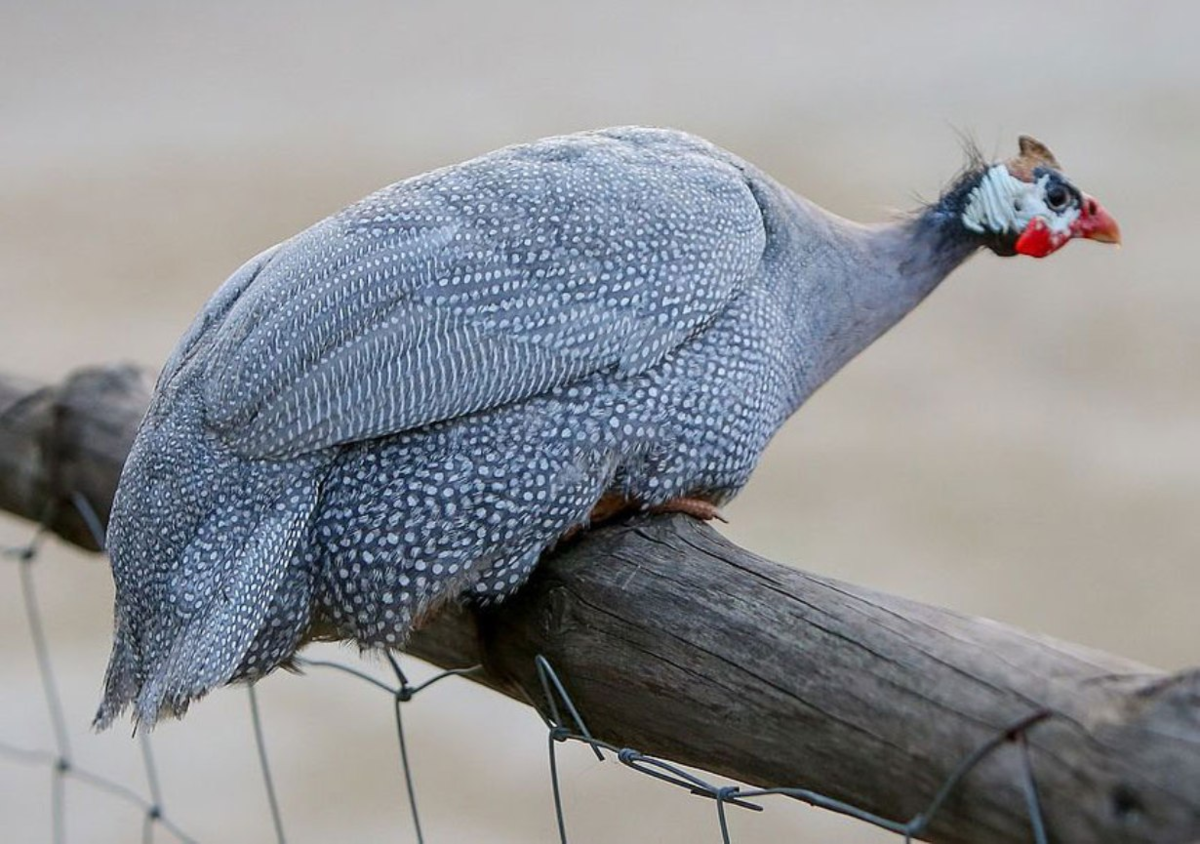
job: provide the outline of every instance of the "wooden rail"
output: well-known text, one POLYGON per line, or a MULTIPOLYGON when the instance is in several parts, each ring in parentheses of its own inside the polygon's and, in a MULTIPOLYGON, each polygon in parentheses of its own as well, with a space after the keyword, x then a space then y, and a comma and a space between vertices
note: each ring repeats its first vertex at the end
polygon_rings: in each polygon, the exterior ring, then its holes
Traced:
MULTIPOLYGON (((486 666, 479 680, 513 697, 545 706, 533 659, 541 653, 556 667, 594 736, 758 786, 802 786, 899 821, 921 813, 958 763, 972 750, 1025 717, 1046 714, 1026 735, 1049 840, 1057 842, 1200 842, 1200 671, 1169 675, 1121 658, 785 567, 730 544, 707 526, 679 516, 637 519, 586 533, 545 559, 530 583, 513 599, 487 613, 451 608, 414 636, 407 651, 442 667, 486 666)), ((132 366, 82 369, 54 387, 0 375, 0 508, 41 522, 69 542, 95 549, 89 531, 71 501, 82 495, 105 520, 123 459, 148 398, 150 379, 132 366)), ((1031 841, 1020 748, 1012 743, 987 756, 957 787, 924 834, 929 840, 981 844, 1031 841)))

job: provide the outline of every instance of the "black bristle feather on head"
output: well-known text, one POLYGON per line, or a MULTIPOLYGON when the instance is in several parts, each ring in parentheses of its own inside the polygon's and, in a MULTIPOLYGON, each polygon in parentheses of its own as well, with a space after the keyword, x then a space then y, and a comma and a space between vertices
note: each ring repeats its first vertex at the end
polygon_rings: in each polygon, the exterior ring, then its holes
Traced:
POLYGON ((960 140, 966 160, 960 170, 947 184, 936 201, 926 205, 919 213, 922 220, 935 226, 944 247, 970 248, 974 249, 986 247, 999 256, 1006 257, 1017 254, 1015 246, 1018 234, 1014 232, 998 233, 973 231, 963 224, 963 214, 967 209, 971 195, 990 168, 996 164, 986 157, 976 141, 970 136, 960 133, 960 140))
POLYGON ((972 144, 967 150, 968 160, 960 171, 946 186, 936 199, 917 211, 918 225, 932 229, 941 248, 951 253, 986 247, 1003 256, 1015 254, 1015 234, 997 234, 974 232, 963 224, 963 215, 967 208, 972 193, 991 165, 983 157, 978 148, 972 144))

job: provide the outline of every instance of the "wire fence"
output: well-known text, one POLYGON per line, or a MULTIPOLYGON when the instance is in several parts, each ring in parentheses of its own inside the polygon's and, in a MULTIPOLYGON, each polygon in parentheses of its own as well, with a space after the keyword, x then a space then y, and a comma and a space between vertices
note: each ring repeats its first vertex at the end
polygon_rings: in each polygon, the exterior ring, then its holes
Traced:
POLYGON ((6 550, 5 556, 16 561, 22 599, 46 709, 54 740, 54 749, 25 748, 0 739, 0 756, 14 763, 48 767, 51 773, 50 794, 52 840, 57 844, 68 841, 66 783, 71 780, 109 795, 143 811, 142 842, 154 842, 157 829, 162 829, 184 844, 194 844, 195 840, 186 834, 166 813, 151 741, 144 731, 138 738, 146 780, 147 795, 113 779, 83 768, 75 761, 67 727, 64 707, 48 642, 34 568, 44 534, 40 529, 27 546, 6 550))
MULTIPOLYGON (((906 842, 922 837, 964 778, 983 760, 1009 746, 1016 749, 1031 841, 1046 844, 1048 839, 1027 739, 1030 731, 1051 716, 1048 711, 1037 711, 1013 723, 964 757, 942 784, 925 809, 907 820, 891 820, 805 788, 754 788, 713 781, 669 761, 594 738, 561 679, 547 659, 537 656, 536 667, 544 696, 541 711, 546 728, 548 776, 560 844, 568 844, 568 812, 564 803, 557 748, 566 742, 588 746, 599 761, 611 759, 650 780, 666 783, 714 803, 714 824, 723 844, 734 844, 727 815, 731 809, 763 811, 763 798, 785 797, 856 819, 895 834, 906 842)), ((46 533, 40 529, 26 546, 5 550, 4 556, 15 563, 32 647, 54 745, 50 749, 21 747, 0 737, 0 760, 48 769, 50 776, 50 826, 52 842, 63 844, 71 839, 66 784, 70 780, 109 796, 142 812, 142 841, 173 840, 187 844, 198 843, 168 813, 159 779, 151 737, 144 731, 137 734, 145 780, 145 791, 77 765, 68 733, 63 699, 49 645, 35 567, 46 533)), ((414 840, 420 844, 426 840, 420 816, 415 764, 411 761, 403 715, 404 705, 447 678, 468 677, 480 668, 445 670, 420 683, 411 684, 394 653, 385 653, 392 675, 387 682, 353 665, 337 661, 297 657, 298 667, 337 672, 356 682, 366 683, 390 699, 398 742, 399 764, 414 840)), ((260 704, 253 684, 247 690, 258 761, 277 843, 287 843, 286 824, 278 798, 260 704)), ((85 502, 74 502, 102 546, 100 522, 85 502)))

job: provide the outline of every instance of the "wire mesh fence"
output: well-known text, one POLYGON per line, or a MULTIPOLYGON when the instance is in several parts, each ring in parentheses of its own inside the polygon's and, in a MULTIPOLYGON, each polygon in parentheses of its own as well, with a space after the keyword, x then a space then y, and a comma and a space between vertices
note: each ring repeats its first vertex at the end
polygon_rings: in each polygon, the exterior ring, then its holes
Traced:
MULTIPOLYGON (((558 747, 569 742, 588 747, 599 761, 613 760, 643 778, 643 785, 665 783, 713 803, 713 839, 729 844, 736 840, 729 822, 730 810, 764 811, 764 798, 788 798, 846 816, 909 841, 922 837, 965 777, 985 759, 998 752, 1016 752, 1029 829, 1029 840, 1042 844, 1048 841, 1027 735, 1051 714, 1037 711, 1011 724, 962 759, 921 812, 905 820, 888 819, 806 788, 754 788, 718 781, 663 759, 598 739, 589 730, 564 681, 545 657, 537 656, 536 667, 543 694, 541 711, 546 730, 548 783, 558 840, 567 844, 570 812, 564 799, 558 747)), ((45 535, 40 530, 27 545, 6 550, 4 555, 15 567, 38 679, 29 685, 41 687, 40 697, 53 740, 53 747, 26 747, 0 736, 0 761, 43 769, 49 773, 49 838, 57 844, 78 838, 72 834, 67 784, 73 782, 141 812, 141 841, 197 842, 171 815, 160 781, 152 739, 144 730, 136 735, 145 782, 136 786, 80 766, 73 749, 38 584, 37 563, 45 535)), ((298 657, 299 668, 337 673, 349 681, 367 685, 387 699, 393 713, 401 782, 396 796, 407 804, 410 827, 398 840, 427 841, 421 818, 418 782, 420 761, 412 759, 405 729, 404 706, 447 679, 468 677, 479 668, 445 670, 417 683, 411 682, 394 654, 384 654, 391 674, 384 680, 346 661, 298 657)), ((287 842, 287 824, 272 772, 271 746, 260 701, 253 685, 246 687, 258 765, 275 838, 281 844, 287 842)), ((101 524, 85 503, 74 502, 99 539, 101 524)))
POLYGON ((6 550, 5 556, 16 561, 21 594, 47 715, 54 739, 54 747, 50 749, 22 747, 0 738, 0 756, 13 763, 44 767, 50 770, 51 839, 57 844, 68 840, 66 783, 70 780, 105 793, 138 809, 143 813, 142 842, 152 842, 160 828, 186 844, 194 841, 166 813, 150 738, 144 732, 138 737, 146 780, 146 795, 132 787, 82 767, 76 763, 69 736, 63 702, 46 633, 46 626, 38 591, 34 567, 43 536, 40 530, 27 546, 6 550))

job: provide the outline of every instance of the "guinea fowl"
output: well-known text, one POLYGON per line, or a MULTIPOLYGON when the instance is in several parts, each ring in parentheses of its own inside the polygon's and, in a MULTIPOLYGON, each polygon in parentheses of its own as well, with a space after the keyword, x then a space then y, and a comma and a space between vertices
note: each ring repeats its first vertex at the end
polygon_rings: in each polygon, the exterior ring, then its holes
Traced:
POLYGON ((836 217, 793 193, 748 163, 696 137, 666 129, 620 128, 519 145, 392 185, 257 256, 234 273, 205 306, 165 366, 121 477, 107 536, 116 585, 115 640, 96 723, 105 727, 132 702, 136 720, 150 724, 230 680, 254 680, 288 661, 316 631, 375 647, 401 647, 415 624, 449 600, 498 601, 518 589, 547 547, 602 514, 656 508, 708 515, 745 485, 770 437, 815 389, 928 295, 952 270, 983 246, 1000 255, 1046 256, 1074 237, 1117 243, 1118 226, 1096 201, 1070 184, 1046 146, 1022 136, 1019 157, 989 166, 977 161, 934 204, 888 224, 864 226, 836 217))

